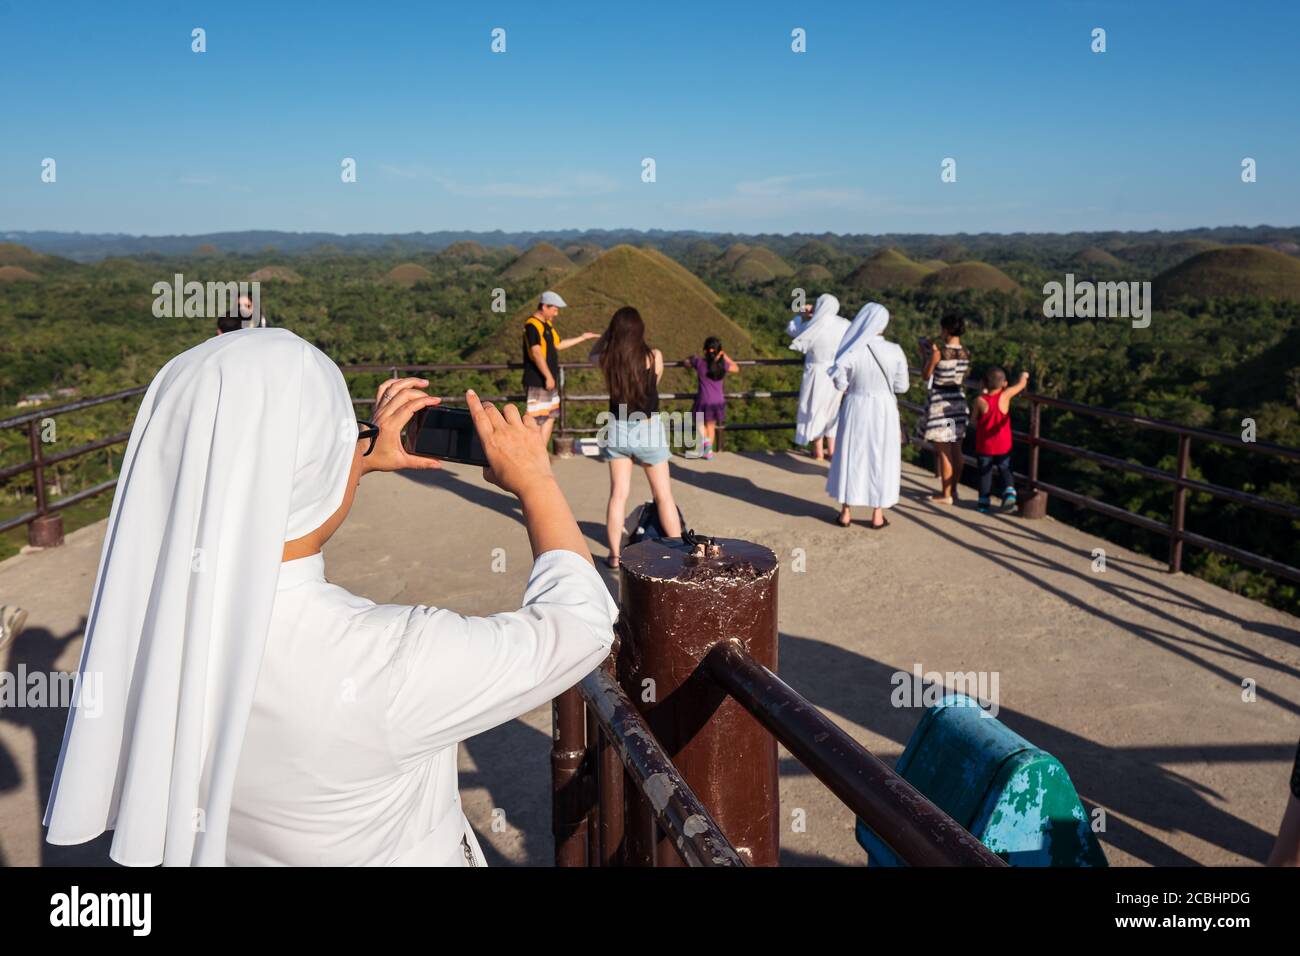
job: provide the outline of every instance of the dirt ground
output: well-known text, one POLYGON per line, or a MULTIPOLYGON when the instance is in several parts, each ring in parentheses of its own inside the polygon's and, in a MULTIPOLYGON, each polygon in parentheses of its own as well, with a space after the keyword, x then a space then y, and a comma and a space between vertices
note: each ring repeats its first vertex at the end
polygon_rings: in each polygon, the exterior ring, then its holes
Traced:
MULTIPOLYGON (((892 764, 920 719, 920 709, 891 706, 892 676, 899 671, 979 672, 997 676, 999 719, 1062 761, 1089 808, 1105 810, 1103 844, 1111 865, 1241 864, 1263 861, 1280 820, 1300 727, 1300 621, 1190 577, 1168 575, 1157 563, 1052 521, 977 514, 971 500, 949 509, 926 502, 933 481, 922 470, 905 468, 902 500, 885 531, 837 528, 824 488, 824 466, 798 454, 771 453, 672 462, 676 493, 689 525, 706 534, 749 539, 774 548, 780 560, 780 674, 864 745, 892 764), (1094 571, 1094 548, 1106 549, 1106 571, 1094 571)), ((514 501, 484 482, 476 469, 451 464, 440 474, 368 476, 353 514, 326 550, 328 578, 375 601, 435 604, 477 614, 517 606, 530 565, 528 545, 514 501)), ((467 812, 493 865, 550 865, 552 858, 549 793, 550 708, 545 706, 461 746, 461 785, 467 812)), ((0 658, 0 670, 75 670, 104 527, 101 522, 74 533, 62 548, 23 554, 0 563, 0 604, 20 604, 31 611, 28 629, 0 658)), ((40 839, 39 817, 50 785, 64 724, 64 712, 53 707, 0 709, 0 864, 17 865, 105 862, 107 840, 75 848, 47 847, 40 839)), ((789 755, 781 751, 782 862, 786 865, 861 865, 866 857, 853 838, 853 815, 789 755)), ((597 557, 605 555, 606 467, 579 457, 556 462, 556 471, 597 557)), ((649 499, 648 485, 638 477, 632 502, 649 499)))

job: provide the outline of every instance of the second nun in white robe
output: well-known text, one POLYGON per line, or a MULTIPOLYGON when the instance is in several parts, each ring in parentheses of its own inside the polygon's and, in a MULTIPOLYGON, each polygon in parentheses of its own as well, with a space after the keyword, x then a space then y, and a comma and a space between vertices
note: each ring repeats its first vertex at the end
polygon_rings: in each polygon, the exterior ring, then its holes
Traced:
POLYGON ((795 440, 797 444, 807 444, 823 437, 835 438, 841 394, 833 385, 826 373, 833 362, 840 343, 851 322, 838 314, 840 303, 834 295, 822 294, 816 301, 812 315, 806 321, 799 316, 792 319, 786 331, 794 338, 789 348, 804 354, 805 362, 799 397, 795 440))
POLYGON ((907 357, 899 346, 881 337, 890 317, 888 311, 877 303, 868 303, 853 321, 840 346, 827 378, 844 395, 840 408, 836 452, 828 472, 827 493, 842 505, 886 508, 898 503, 901 469, 901 431, 896 394, 908 391, 907 357))
MULTIPOLYGON (((617 611, 599 575, 583 555, 558 548, 536 556, 520 609, 478 618, 428 606, 378 605, 327 582, 321 553, 282 562, 285 544, 314 531, 341 513, 360 451, 358 422, 341 372, 325 355, 288 330, 253 328, 213 338, 171 360, 154 379, 140 407, 122 465, 94 591, 79 671, 102 687, 94 712, 73 701, 45 820, 51 844, 81 843, 113 828, 111 858, 125 865, 484 865, 483 856, 461 809, 457 785, 457 743, 522 714, 576 683, 608 654, 617 611)), ((456 542, 445 541, 443 560, 464 560, 456 542)))

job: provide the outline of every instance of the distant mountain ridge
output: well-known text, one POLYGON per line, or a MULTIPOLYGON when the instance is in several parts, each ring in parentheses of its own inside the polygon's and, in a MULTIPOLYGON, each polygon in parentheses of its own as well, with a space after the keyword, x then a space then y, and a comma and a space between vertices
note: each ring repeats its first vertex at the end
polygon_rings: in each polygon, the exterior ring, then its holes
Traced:
POLYGON ((141 236, 126 234, 23 230, 0 232, 0 242, 15 242, 36 251, 83 262, 123 256, 192 256, 201 245, 229 254, 276 253, 294 255, 324 252, 404 255, 419 252, 439 252, 457 243, 476 243, 491 250, 513 245, 522 250, 543 241, 561 248, 590 244, 606 250, 620 244, 653 246, 671 255, 686 253, 691 246, 709 242, 723 249, 735 244, 766 247, 778 256, 792 258, 801 251, 805 259, 834 253, 859 257, 894 246, 914 258, 957 258, 939 253, 960 247, 961 257, 982 257, 984 250, 997 249, 1014 256, 1016 248, 1059 249, 1062 256, 1074 256, 1081 248, 1096 247, 1125 259, 1123 249, 1141 253, 1151 244, 1191 243, 1192 252, 1201 244, 1251 244, 1300 249, 1300 226, 1281 227, 1263 225, 1218 227, 1177 231, 974 234, 835 234, 831 233, 745 234, 689 230, 635 229, 530 231, 526 232, 449 230, 432 232, 347 234, 261 230, 184 235, 141 236))

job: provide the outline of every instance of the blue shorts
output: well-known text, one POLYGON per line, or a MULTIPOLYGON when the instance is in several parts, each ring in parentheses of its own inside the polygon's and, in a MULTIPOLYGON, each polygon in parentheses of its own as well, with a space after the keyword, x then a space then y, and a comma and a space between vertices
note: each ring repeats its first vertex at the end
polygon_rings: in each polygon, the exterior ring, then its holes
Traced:
POLYGON ((647 418, 640 418, 629 421, 615 419, 607 423, 603 446, 606 460, 630 458, 645 466, 654 465, 667 461, 672 457, 664 428, 659 416, 655 414, 647 418))

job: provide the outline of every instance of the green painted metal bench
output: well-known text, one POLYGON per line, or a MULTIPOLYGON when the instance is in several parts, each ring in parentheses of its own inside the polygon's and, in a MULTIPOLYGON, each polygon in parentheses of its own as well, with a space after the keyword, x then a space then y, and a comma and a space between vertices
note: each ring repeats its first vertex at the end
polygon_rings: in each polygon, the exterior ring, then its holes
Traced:
MULTIPOLYGON (((987 713, 966 695, 952 694, 926 710, 894 770, 1012 866, 1099 867, 1108 863, 1090 826, 1088 816, 1063 765, 1055 757, 1038 748, 987 713)), ((868 865, 895 866, 905 865, 861 819, 857 819, 856 838, 868 853, 868 865)))

